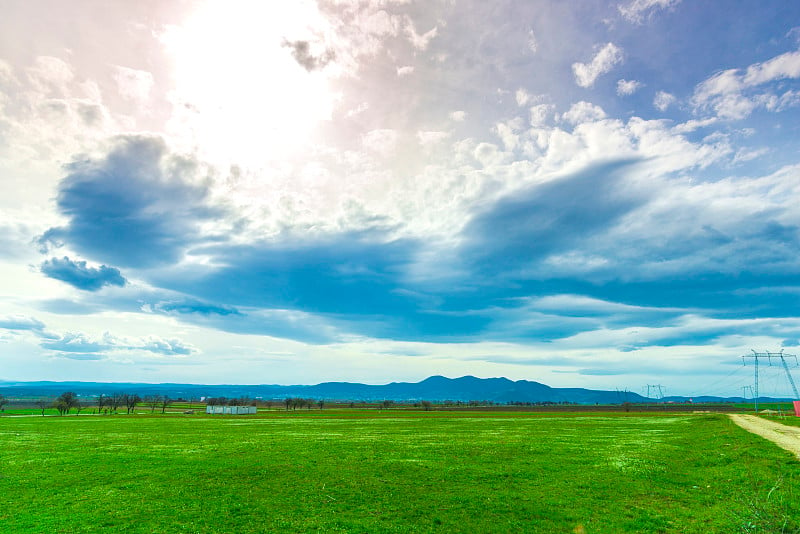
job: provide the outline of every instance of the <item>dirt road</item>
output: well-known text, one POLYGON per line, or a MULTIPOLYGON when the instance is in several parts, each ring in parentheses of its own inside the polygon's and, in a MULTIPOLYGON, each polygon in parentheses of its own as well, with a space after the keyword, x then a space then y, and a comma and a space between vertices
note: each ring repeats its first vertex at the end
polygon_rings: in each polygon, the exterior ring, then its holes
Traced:
POLYGON ((738 425, 744 429, 749 431, 773 442, 779 446, 793 453, 800 460, 800 427, 784 425, 755 416, 751 415, 737 414, 729 414, 730 418, 738 425))

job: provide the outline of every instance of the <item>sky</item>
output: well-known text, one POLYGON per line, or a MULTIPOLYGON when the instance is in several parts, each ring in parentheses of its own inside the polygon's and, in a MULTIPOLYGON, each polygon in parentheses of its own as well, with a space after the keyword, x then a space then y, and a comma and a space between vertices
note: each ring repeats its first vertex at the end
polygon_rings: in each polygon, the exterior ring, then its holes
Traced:
POLYGON ((752 377, 741 356, 755 349, 798 353, 800 329, 800 3, 752 0, 476 1, 468 0, 168 1, 4 0, 0 28, 0 379, 271 384, 418 381, 430 375, 496 377, 539 381, 552 386, 637 391, 657 383, 669 394, 740 394, 752 377))

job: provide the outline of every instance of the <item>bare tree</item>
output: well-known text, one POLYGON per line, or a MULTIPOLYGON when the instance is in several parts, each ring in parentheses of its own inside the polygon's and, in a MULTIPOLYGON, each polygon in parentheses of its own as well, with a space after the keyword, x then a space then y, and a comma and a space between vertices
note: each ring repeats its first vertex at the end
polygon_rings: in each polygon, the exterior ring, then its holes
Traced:
POLYGON ((107 398, 110 400, 109 407, 113 412, 113 413, 117 413, 118 408, 122 403, 123 405, 126 395, 122 393, 115 393, 110 397, 107 398))
POLYGON ((141 398, 137 395, 133 394, 134 395, 125 395, 124 401, 127 410, 127 414, 131 414, 134 410, 137 404, 141 402, 141 398))
POLYGON ((5 407, 8 403, 8 400, 2 395, 0 395, 0 411, 5 411, 5 407))
POLYGON ((52 406, 53 402, 48 399, 41 398, 43 399, 40 399, 36 400, 34 404, 41 410, 41 415, 44 416, 46 408, 52 406))
POLYGON ((160 399, 161 413, 164 414, 167 407, 171 399, 166 395, 164 395, 160 397, 160 399))
POLYGON ((151 413, 153 413, 156 407, 160 405, 161 399, 160 395, 149 395, 145 396, 143 401, 145 405, 149 406, 151 409, 151 413))
POLYGON ((109 398, 105 395, 101 393, 96 399, 96 403, 98 408, 98 413, 102 413, 105 406, 109 405, 109 398))

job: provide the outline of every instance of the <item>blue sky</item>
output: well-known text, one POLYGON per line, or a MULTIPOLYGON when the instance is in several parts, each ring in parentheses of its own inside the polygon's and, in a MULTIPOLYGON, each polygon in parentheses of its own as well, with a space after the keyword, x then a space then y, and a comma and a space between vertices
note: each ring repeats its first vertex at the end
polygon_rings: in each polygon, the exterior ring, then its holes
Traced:
MULTIPOLYGON (((646 384, 663 384, 673 394, 739 394, 750 378, 739 357, 752 349, 794 352, 800 343, 800 131, 800 6, 793 2, 655 0, 499 2, 382 0, 299 2, 31 2, 10 0, 0 21, 0 347, 3 363, 0 379, 234 383, 314 383, 331 380, 383 383, 441 374, 537 380, 554 386, 641 390, 646 384)), ((776 385, 769 393, 787 395, 789 386, 776 385)))

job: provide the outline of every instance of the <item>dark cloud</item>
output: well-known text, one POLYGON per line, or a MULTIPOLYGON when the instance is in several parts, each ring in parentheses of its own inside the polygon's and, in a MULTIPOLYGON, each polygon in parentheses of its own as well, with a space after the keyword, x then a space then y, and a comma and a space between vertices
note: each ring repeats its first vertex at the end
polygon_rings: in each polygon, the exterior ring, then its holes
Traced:
POLYGON ((86 261, 72 261, 66 256, 61 259, 53 258, 42 263, 40 269, 42 273, 51 278, 63 281, 79 289, 90 291, 97 291, 107 285, 123 287, 127 282, 118 269, 102 265, 98 268, 88 267, 86 261))
POLYGON ((590 167, 579 173, 509 195, 480 212, 467 224, 463 232, 466 242, 461 252, 462 260, 475 271, 487 276, 518 277, 534 264, 555 253, 574 249, 615 224, 620 218, 643 204, 646 199, 640 198, 624 185, 624 171, 631 167, 635 161, 625 160, 590 167))
MULTIPOLYGON (((343 336, 339 328, 346 325, 318 315, 292 310, 280 309, 274 310, 253 309, 245 311, 239 311, 234 315, 203 314, 195 313, 182 314, 178 316, 181 321, 204 327, 237 334, 258 335, 294 340, 314 345, 332 343, 342 341, 343 336)), ((174 312, 169 314, 176 316, 174 312)))
POLYGON ((291 50, 292 57, 304 68, 309 72, 323 68, 335 58, 335 54, 333 50, 327 49, 321 54, 315 56, 312 52, 310 42, 302 40, 292 41, 284 40, 283 46, 291 50))
POLYGON ((0 328, 11 330, 36 331, 43 331, 45 327, 44 323, 34 318, 22 316, 9 316, 5 317, 0 317, 0 328))
POLYGON ((116 139, 115 144, 106 157, 99 160, 76 161, 67 166, 69 173, 60 183, 57 204, 59 211, 70 220, 67 225, 48 230, 40 240, 43 244, 66 245, 89 258, 125 267, 151 267, 177 262, 189 246, 201 240, 198 227, 201 222, 220 216, 220 212, 204 205, 208 195, 208 184, 196 178, 202 171, 197 161, 169 155, 161 138, 142 136, 124 136, 116 139))
MULTIPOLYGON (((59 187, 58 206, 68 223, 47 232, 42 241, 64 245, 99 263, 146 270, 136 273, 153 287, 153 294, 120 299, 109 293, 84 294, 84 304, 172 315, 183 321, 226 331, 289 338, 309 343, 332 343, 350 334, 405 340, 446 341, 560 339, 582 332, 634 325, 672 327, 686 308, 709 317, 796 316, 799 312, 796 293, 744 294, 740 290, 796 286, 796 275, 775 269, 716 268, 735 251, 750 251, 760 258, 777 258, 797 241, 797 229, 769 218, 754 220, 738 233, 723 232, 706 223, 676 242, 636 234, 629 242, 613 237, 624 222, 656 197, 633 185, 638 162, 627 160, 591 165, 581 172, 510 194, 476 211, 461 231, 461 247, 441 250, 419 240, 393 238, 393 229, 377 228, 313 238, 284 235, 273 240, 231 245, 227 237, 213 239, 200 233, 200 224, 222 219, 227 213, 209 207, 209 191, 197 162, 170 155, 160 138, 121 136, 105 158, 72 163, 59 187), (539 310, 529 302, 548 295, 577 295, 649 309, 597 308, 577 302, 539 310), (569 261, 570 254, 597 257, 609 266, 602 276, 569 261), (211 259, 207 264, 171 269, 188 251, 211 259), (424 258, 432 275, 429 280, 410 275, 424 258), (668 276, 647 272, 649 265, 671 267, 668 276), (563 258, 563 273, 549 261, 555 257, 563 258), (460 274, 439 277, 440 270, 460 274), (704 252, 708 261, 695 261, 704 252)), ((125 282, 120 272, 112 267, 93 268, 65 257, 42 263, 42 272, 87 291, 125 282)), ((645 339, 627 347, 712 340, 729 332, 724 328, 667 339, 645 339)))
MULTIPOLYGON (((347 332, 412 340, 413 336, 459 336, 476 334, 488 322, 487 318, 472 314, 449 316, 429 307, 430 297, 422 292, 408 290, 413 284, 407 280, 407 270, 418 254, 421 243, 407 239, 392 239, 380 231, 338 234, 311 241, 287 239, 250 245, 217 245, 200 248, 197 252, 215 258, 215 264, 223 267, 200 267, 196 272, 162 276, 153 280, 158 286, 226 306, 247 307, 277 315, 279 310, 302 313, 320 317, 330 325, 347 332)), ((297 332, 295 325, 283 323, 285 327, 297 332)))
POLYGON ((382 242, 369 233, 350 233, 310 242, 286 241, 241 246, 221 245, 204 247, 197 252, 219 259, 226 266, 206 271, 196 280, 185 278, 170 280, 171 288, 215 302, 264 308, 300 309, 309 312, 340 313, 388 313, 406 310, 412 307, 407 297, 394 291, 401 288, 406 265, 412 260, 416 245, 413 241, 398 240, 382 242))
POLYGON ((31 332, 41 339, 49 340, 58 339, 59 336, 48 331, 44 323, 32 317, 18 316, 10 316, 0 317, 0 329, 2 329, 19 332, 31 332))
POLYGON ((228 306, 221 306, 209 303, 191 299, 181 299, 172 301, 160 302, 153 306, 155 310, 167 313, 174 312, 180 314, 197 314, 205 316, 213 315, 224 316, 239 316, 243 315, 239 310, 228 306))
POLYGON ((317 315, 289 309, 275 309, 249 308, 245 311, 231 306, 186 298, 159 302, 151 305, 152 312, 165 314, 178 318, 182 321, 205 327, 238 334, 263 335, 296 340, 311 344, 323 344, 341 340, 341 334, 331 320, 317 315))

